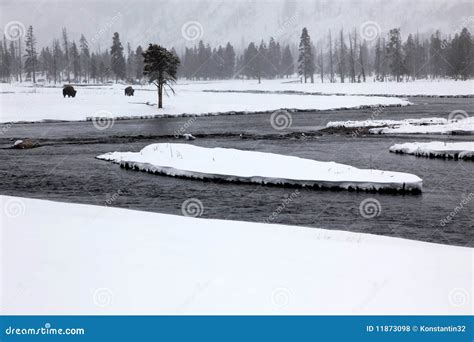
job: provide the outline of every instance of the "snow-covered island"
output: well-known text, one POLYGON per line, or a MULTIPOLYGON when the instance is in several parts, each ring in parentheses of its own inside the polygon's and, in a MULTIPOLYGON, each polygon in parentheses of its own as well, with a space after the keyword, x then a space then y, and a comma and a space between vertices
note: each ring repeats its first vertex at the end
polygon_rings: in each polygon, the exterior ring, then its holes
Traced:
POLYGON ((347 129, 368 129, 369 134, 450 134, 467 135, 474 134, 474 117, 468 117, 461 119, 454 119, 450 120, 443 118, 434 118, 409 119, 397 120, 382 119, 384 120, 340 121, 331 121, 327 123, 326 128, 347 129))
POLYGON ((425 143, 419 142, 396 144, 389 148, 390 152, 408 154, 426 157, 434 157, 454 159, 469 159, 474 160, 474 142, 451 142, 433 141, 425 143))
POLYGON ((420 192, 422 188, 422 179, 415 175, 406 173, 366 169, 360 169, 347 165, 330 162, 324 162, 284 155, 224 148, 206 148, 187 144, 159 143, 146 146, 139 152, 110 152, 97 156, 98 159, 110 161, 120 164, 124 168, 141 170, 153 173, 200 179, 217 179, 232 181, 282 185, 292 185, 322 188, 337 188, 353 190, 420 192))
POLYGON ((375 120, 353 121, 352 120, 346 121, 331 121, 327 123, 326 127, 331 128, 355 128, 378 127, 398 127, 404 125, 413 125, 417 126, 432 125, 447 124, 448 120, 444 118, 423 118, 419 119, 388 120, 375 120))
POLYGON ((350 232, 281 225, 185 217, 100 206, 86 205, 4 196, 0 196, 0 205, 15 214, 2 217, 1 233, 3 258, 8 261, 2 271, 2 314, 48 314, 128 314, 355 314, 433 314, 473 314, 471 305, 455 306, 452 300, 473 288, 471 275, 473 249, 350 232))
POLYGON ((372 128, 368 131, 373 134, 426 134, 461 135, 470 135, 474 134, 474 117, 470 117, 460 120, 450 120, 443 124, 439 124, 421 125, 409 123, 403 123, 398 126, 392 127, 376 128, 372 128))

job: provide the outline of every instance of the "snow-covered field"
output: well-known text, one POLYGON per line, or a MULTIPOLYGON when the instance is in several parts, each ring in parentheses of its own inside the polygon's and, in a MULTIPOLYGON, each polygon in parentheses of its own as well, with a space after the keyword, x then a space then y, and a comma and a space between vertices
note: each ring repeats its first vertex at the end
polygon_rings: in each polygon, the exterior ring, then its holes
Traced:
POLYGON ((313 84, 309 83, 301 83, 297 80, 279 79, 281 80, 262 80, 261 85, 255 80, 231 80, 211 82, 191 82, 181 81, 183 88, 188 87, 195 90, 236 91, 257 91, 284 92, 286 91, 293 92, 331 94, 366 95, 403 96, 474 96, 474 80, 462 81, 447 80, 437 81, 395 82, 375 82, 369 81, 365 83, 323 83, 317 82, 313 84))
POLYGON ((429 157, 454 158, 459 159, 474 159, 474 142, 449 142, 434 141, 426 143, 416 142, 410 143, 396 144, 390 147, 390 152, 409 154, 420 156, 429 157))
POLYGON ((353 314, 471 315, 473 311, 468 298, 472 298, 472 271, 473 249, 420 242, 365 234, 288 226, 193 218, 97 206, 63 203, 4 196, 0 196, 0 204, 7 214, 2 217, 1 233, 2 281, 2 314, 353 314))
POLYGON ((329 188, 334 187, 346 189, 382 190, 422 191, 422 179, 415 175, 406 173, 365 169, 360 169, 347 165, 330 162, 323 162, 291 156, 267 153, 224 148, 207 148, 186 144, 159 143, 146 146, 139 152, 112 152, 101 155, 96 158, 118 163, 125 167, 174 176, 181 176, 200 179, 223 179, 229 181, 237 181, 268 184, 315 186, 329 188))
POLYGON ((474 134, 474 117, 469 117, 464 119, 455 121, 449 121, 444 124, 440 124, 424 125, 405 123, 395 127, 375 128, 370 129, 369 132, 373 134, 452 134, 469 135, 474 134))
POLYGON ((62 98, 62 88, 55 88, 14 86, 7 84, 0 84, 0 107, 1 111, 0 122, 36 121, 47 120, 64 120, 68 121, 81 120, 96 116, 101 117, 150 117, 164 115, 194 114, 198 115, 237 112, 257 112, 274 111, 280 109, 321 110, 347 108, 356 108, 362 106, 393 105, 402 106, 411 104, 406 100, 395 98, 352 96, 312 96, 273 94, 251 94, 217 93, 201 92, 199 82, 192 85, 176 85, 176 94, 164 98, 164 108, 159 110, 156 106, 157 100, 156 88, 152 86, 136 86, 135 97, 124 97, 124 85, 76 87, 77 93, 76 98, 62 98))

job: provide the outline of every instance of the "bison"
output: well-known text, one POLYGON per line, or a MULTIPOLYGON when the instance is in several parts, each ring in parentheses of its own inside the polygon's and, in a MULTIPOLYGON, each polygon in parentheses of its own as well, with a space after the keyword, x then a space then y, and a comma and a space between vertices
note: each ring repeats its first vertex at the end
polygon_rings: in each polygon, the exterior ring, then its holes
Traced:
POLYGON ((129 86, 125 88, 125 96, 134 96, 134 89, 130 86, 129 86))
POLYGON ((74 98, 77 92, 72 86, 68 85, 67 85, 63 87, 63 97, 69 96, 67 97, 72 97, 74 98))

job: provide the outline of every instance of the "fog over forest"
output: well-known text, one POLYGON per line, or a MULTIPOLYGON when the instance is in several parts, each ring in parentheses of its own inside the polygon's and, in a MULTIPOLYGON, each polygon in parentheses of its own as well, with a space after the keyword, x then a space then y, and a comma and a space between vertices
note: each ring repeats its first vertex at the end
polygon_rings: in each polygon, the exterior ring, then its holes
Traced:
POLYGON ((428 36, 438 29, 445 33, 454 32, 460 25, 465 26, 467 15, 472 14, 473 2, 464 0, 449 0, 417 1, 403 0, 395 2, 380 0, 365 1, 359 0, 321 0, 317 1, 297 0, 269 0, 265 1, 247 0, 230 1, 218 0, 195 1, 148 0, 130 1, 121 0, 105 1, 38 0, 34 2, 22 0, 2 0, 2 10, 0 22, 2 27, 13 19, 34 27, 39 46, 49 45, 54 37, 59 36, 63 27, 67 28, 71 39, 79 40, 81 33, 87 37, 92 49, 109 48, 111 34, 116 31, 120 33, 122 42, 129 42, 132 46, 145 45, 153 41, 169 47, 173 46, 179 51, 183 51, 184 46, 192 46, 196 41, 183 40, 182 29, 186 23, 192 21, 198 22, 203 28, 198 32, 199 38, 213 45, 224 44, 230 41, 237 50, 243 49, 251 42, 274 37, 283 43, 297 43, 302 27, 307 27, 314 41, 325 37, 328 30, 337 31, 343 27, 347 29, 358 27, 366 21, 375 21, 380 27, 382 35, 399 26, 403 39, 410 33, 418 33, 428 36))

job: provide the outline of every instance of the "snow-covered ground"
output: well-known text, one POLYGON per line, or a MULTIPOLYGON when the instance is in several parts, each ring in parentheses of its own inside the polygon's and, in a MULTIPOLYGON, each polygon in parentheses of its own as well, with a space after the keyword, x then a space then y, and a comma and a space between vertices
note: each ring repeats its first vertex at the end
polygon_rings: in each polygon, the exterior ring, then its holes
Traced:
POLYGON ((139 152, 112 152, 101 155, 96 158, 118 163, 127 168, 131 168, 174 176, 181 176, 200 179, 223 179, 229 181, 237 181, 268 184, 286 184, 306 186, 316 186, 328 188, 334 187, 348 189, 422 191, 422 179, 415 175, 406 173, 365 169, 360 169, 347 165, 330 162, 323 162, 291 156, 260 152, 223 148, 207 148, 186 144, 159 143, 146 146, 139 152))
POLYGON ((474 96, 474 80, 462 81, 447 80, 437 81, 424 81, 420 80, 415 82, 374 82, 370 81, 363 83, 320 83, 317 79, 315 84, 307 83, 301 83, 297 80, 280 79, 278 80, 262 80, 261 85, 255 80, 232 80, 208 82, 187 82, 184 80, 180 81, 183 88, 187 87, 196 90, 235 91, 248 91, 293 92, 329 94, 367 95, 402 96, 474 96))
POLYGON ((393 105, 402 106, 411 104, 406 100, 395 98, 352 96, 311 96, 276 94, 251 94, 217 93, 202 92, 199 87, 199 82, 192 85, 176 85, 176 94, 165 97, 163 102, 164 108, 159 110, 156 106, 157 100, 156 86, 136 86, 135 97, 124 97, 124 85, 96 86, 76 87, 77 93, 76 98, 63 98, 61 88, 15 86, 7 84, 0 84, 0 122, 36 121, 47 120, 84 120, 91 117, 150 117, 164 115, 194 114, 198 115, 237 112, 257 112, 274 111, 280 109, 321 110, 347 108, 356 108, 362 106, 393 105))
POLYGON ((358 233, 268 224, 193 218, 105 207, 0 196, 0 203, 6 215, 2 216, 1 234, 2 280, 2 314, 285 314, 355 314, 472 315, 472 273, 473 249, 443 245, 358 233))
POLYGON ((374 127, 391 127, 405 125, 409 124, 412 125, 431 125, 444 124, 448 123, 448 120, 444 118, 423 118, 419 119, 415 119, 393 120, 374 120, 352 121, 332 121, 327 123, 326 127, 335 128, 351 128, 374 127))
POLYGON ((455 121, 449 121, 444 124, 423 125, 411 124, 407 123, 395 127, 373 128, 368 131, 373 134, 458 134, 467 135, 474 134, 474 117, 469 117, 464 119, 455 121))
POLYGON ((429 157, 454 158, 459 159, 474 159, 474 142, 449 142, 433 141, 425 143, 419 142, 396 144, 390 147, 390 152, 409 154, 420 156, 429 157))

